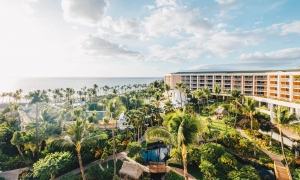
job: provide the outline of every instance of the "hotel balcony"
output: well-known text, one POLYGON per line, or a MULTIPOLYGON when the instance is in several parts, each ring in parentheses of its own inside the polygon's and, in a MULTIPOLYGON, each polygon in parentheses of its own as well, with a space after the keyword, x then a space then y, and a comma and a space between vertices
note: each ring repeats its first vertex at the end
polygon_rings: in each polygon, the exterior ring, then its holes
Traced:
POLYGON ((261 92, 266 92, 268 90, 264 89, 256 89, 256 91, 261 92))
POLYGON ((279 92, 277 91, 279 90, 270 90, 270 92, 275 93, 279 92))
POLYGON ((264 94, 254 94, 254 96, 264 96, 264 94))
POLYGON ((215 84, 217 84, 221 85, 221 82, 215 82, 215 84))
POLYGON ((231 80, 231 78, 229 77, 224 77, 223 79, 227 80, 231 80))
POLYGON ((231 85, 231 82, 224 82, 224 85, 231 85))
POLYGON ((294 85, 293 87, 296 89, 300 89, 300 85, 294 85))
POLYGON ((244 78, 245 81, 252 81, 254 79, 252 78, 244 78))
POLYGON ((270 84, 271 87, 277 87, 279 85, 277 84, 270 84))
POLYGON ((290 85, 282 84, 281 83, 280 87, 290 87, 290 85))
POLYGON ((290 101, 290 98, 288 98, 280 97, 280 100, 290 101))
POLYGON ((251 86, 253 86, 253 83, 244 83, 244 85, 251 86))
POLYGON ((248 96, 252 96, 254 94, 250 93, 244 93, 244 95, 248 96))
POLYGON ((293 95, 300 95, 300 92, 293 92, 293 95))
POLYGON ((277 98, 277 95, 270 95, 270 98, 277 98))
POLYGON ((254 85, 261 86, 267 86, 267 83, 257 83, 254 85))
POLYGON ((277 81, 279 79, 275 78, 270 78, 270 81, 277 81))
POLYGON ((290 91, 282 91, 279 93, 284 94, 290 94, 290 91))
POLYGON ((284 81, 289 81, 291 79, 287 78, 282 78, 279 80, 284 81))
POLYGON ((232 84, 241 86, 243 84, 239 82, 235 82, 232 84))
POLYGON ((244 88, 244 91, 252 91, 254 89, 252 88, 244 88))
POLYGON ((255 78, 255 80, 259 80, 266 81, 268 79, 266 78, 255 78))

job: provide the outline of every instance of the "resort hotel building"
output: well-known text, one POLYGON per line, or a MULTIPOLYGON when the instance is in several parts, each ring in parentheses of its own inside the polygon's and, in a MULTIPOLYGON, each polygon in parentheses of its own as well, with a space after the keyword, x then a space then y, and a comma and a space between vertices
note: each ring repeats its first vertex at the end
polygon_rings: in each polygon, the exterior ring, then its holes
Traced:
MULTIPOLYGON (((164 76, 164 82, 169 85, 170 85, 172 94, 172 103, 177 105, 181 102, 179 91, 175 87, 177 82, 184 82, 191 91, 208 87, 213 91, 215 85, 219 84, 221 88, 221 92, 220 96, 228 96, 232 90, 237 89, 245 96, 251 96, 258 102, 260 106, 265 106, 270 110, 265 110, 267 114, 271 115, 274 107, 276 105, 289 107, 291 113, 295 113, 297 117, 300 117, 300 69, 292 69, 288 70, 268 70, 246 71, 214 71, 180 72, 171 73, 164 76)), ((186 96, 182 94, 183 99, 186 96)))

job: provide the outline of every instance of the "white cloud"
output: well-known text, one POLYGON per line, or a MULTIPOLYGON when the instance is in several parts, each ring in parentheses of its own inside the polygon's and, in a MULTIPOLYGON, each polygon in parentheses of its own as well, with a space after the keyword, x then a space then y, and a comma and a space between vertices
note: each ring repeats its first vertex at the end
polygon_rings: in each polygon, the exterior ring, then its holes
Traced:
POLYGON ((177 46, 171 47, 165 47, 160 45, 156 45, 149 47, 150 52, 146 59, 147 60, 162 61, 166 61, 176 63, 180 63, 188 61, 198 60, 203 52, 203 48, 201 44, 202 43, 198 43, 190 41, 184 41, 179 43, 178 42, 177 46))
POLYGON ((156 0, 156 3, 158 7, 165 6, 177 6, 177 1, 175 0, 156 0))
POLYGON ((226 5, 230 4, 235 3, 235 0, 215 0, 216 2, 222 5, 226 5))
POLYGON ((86 35, 81 41, 81 48, 84 50, 86 54, 94 57, 111 58, 116 57, 120 57, 135 61, 142 60, 140 59, 144 57, 141 53, 128 50, 123 46, 109 41, 102 38, 98 35, 86 35))
POLYGON ((207 49, 221 57, 226 57, 231 53, 237 50, 247 46, 253 45, 257 45, 263 41, 263 37, 260 36, 254 32, 231 33, 224 31, 220 32, 218 32, 213 34, 207 42, 205 42, 204 46, 208 48, 207 49))
POLYGON ((140 26, 141 24, 139 18, 131 18, 127 19, 121 18, 117 21, 113 22, 112 28, 113 26, 114 31, 119 33, 118 36, 124 38, 138 38, 139 36, 140 30, 140 26))
MULTIPOLYGON (((268 62, 233 62, 231 63, 224 63, 204 64, 198 65, 188 68, 189 71, 212 71, 235 71, 235 70, 239 71, 248 70, 254 70, 273 69, 281 66, 284 70, 287 67, 282 67, 282 63, 283 62, 276 62, 271 64, 268 62)), ((290 63, 288 64, 284 64, 290 67, 292 66, 292 67, 296 65, 294 64, 290 63)))
POLYGON ((165 35, 174 30, 185 30, 187 34, 188 33, 197 33, 209 30, 211 27, 210 20, 206 19, 200 17, 200 10, 198 9, 190 9, 187 7, 163 7, 153 12, 153 14, 149 17, 145 18, 143 23, 145 27, 147 34, 150 36, 158 37, 159 35, 163 34, 165 35))
POLYGON ((92 26, 97 25, 103 18, 105 14, 108 7, 108 2, 105 0, 62 0, 62 1, 61 5, 64 12, 64 19, 69 22, 81 23, 82 24, 92 26))
POLYGON ((284 35, 291 33, 295 33, 300 34, 300 21, 295 21, 289 24, 286 24, 282 25, 281 30, 282 28, 282 30, 281 34, 284 35))
POLYGON ((146 5, 145 8, 148 8, 150 10, 154 9, 156 7, 152 5, 146 5))
POLYGON ((267 53, 257 52, 250 54, 244 54, 240 55, 237 59, 239 60, 246 61, 281 61, 285 62, 289 61, 300 60, 300 48, 287 48, 289 49, 284 49, 276 51, 269 52, 267 53))

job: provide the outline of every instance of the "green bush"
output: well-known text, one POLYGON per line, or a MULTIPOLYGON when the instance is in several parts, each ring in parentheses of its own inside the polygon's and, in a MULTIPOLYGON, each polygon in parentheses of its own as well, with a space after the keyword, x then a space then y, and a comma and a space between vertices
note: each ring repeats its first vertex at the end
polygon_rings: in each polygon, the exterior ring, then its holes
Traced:
POLYGON ((180 175, 179 175, 172 170, 171 170, 166 174, 165 179, 166 180, 184 180, 184 177, 180 175))
POLYGON ((296 169, 292 174, 294 180, 300 180, 300 169, 296 169))
POLYGON ((88 170, 86 174, 86 178, 89 180, 98 180, 101 175, 101 170, 98 163, 94 162, 95 163, 92 163, 88 170))
POLYGON ((78 177, 75 175, 71 173, 68 173, 68 174, 61 177, 60 180, 78 180, 78 177))
POLYGON ((143 149, 141 145, 139 143, 135 142, 130 142, 132 143, 128 143, 127 146, 126 150, 128 151, 128 155, 129 157, 133 157, 138 154, 141 154, 143 149))
POLYGON ((144 158, 141 154, 136 154, 138 155, 135 155, 132 159, 137 162, 141 164, 146 165, 146 162, 144 158))

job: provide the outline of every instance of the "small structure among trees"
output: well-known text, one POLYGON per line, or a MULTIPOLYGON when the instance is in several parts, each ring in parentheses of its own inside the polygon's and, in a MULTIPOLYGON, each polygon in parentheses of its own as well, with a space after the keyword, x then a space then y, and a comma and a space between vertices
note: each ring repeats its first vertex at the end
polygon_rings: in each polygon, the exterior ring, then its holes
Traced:
POLYGON ((131 162, 124 161, 123 165, 122 166, 122 167, 119 172, 120 176, 124 178, 126 180, 139 180, 142 174, 143 174, 143 170, 142 169, 139 165, 139 164, 131 162))
POLYGON ((217 119, 222 119, 223 116, 228 114, 227 110, 224 108, 224 107, 220 106, 215 110, 215 112, 217 115, 217 119))

